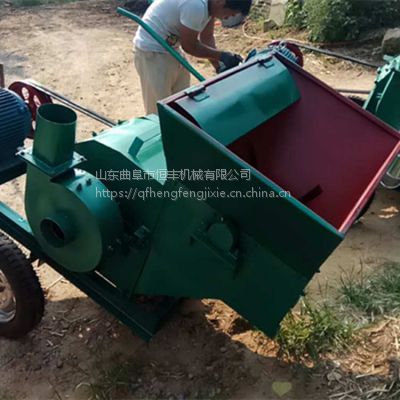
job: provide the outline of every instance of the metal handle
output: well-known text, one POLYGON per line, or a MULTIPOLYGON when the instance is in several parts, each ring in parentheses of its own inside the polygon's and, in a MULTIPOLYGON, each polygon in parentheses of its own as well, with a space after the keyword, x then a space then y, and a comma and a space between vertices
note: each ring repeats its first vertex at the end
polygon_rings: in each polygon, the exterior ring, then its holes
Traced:
POLYGON ((151 35, 154 40, 155 40, 170 54, 186 69, 197 79, 201 82, 206 80, 185 58, 174 49, 157 33, 146 23, 139 17, 133 13, 123 8, 119 7, 118 6, 117 11, 120 15, 125 16, 139 24, 147 33, 151 35))

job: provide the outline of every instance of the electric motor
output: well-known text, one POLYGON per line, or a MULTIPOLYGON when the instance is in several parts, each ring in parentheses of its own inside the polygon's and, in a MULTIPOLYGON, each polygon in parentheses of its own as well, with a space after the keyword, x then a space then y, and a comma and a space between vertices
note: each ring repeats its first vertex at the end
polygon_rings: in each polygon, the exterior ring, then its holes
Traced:
POLYGON ((0 169, 4 169, 13 164, 15 159, 15 155, 18 148, 22 146, 24 141, 31 129, 31 117, 29 109, 22 99, 10 90, 0 88, 0 169))

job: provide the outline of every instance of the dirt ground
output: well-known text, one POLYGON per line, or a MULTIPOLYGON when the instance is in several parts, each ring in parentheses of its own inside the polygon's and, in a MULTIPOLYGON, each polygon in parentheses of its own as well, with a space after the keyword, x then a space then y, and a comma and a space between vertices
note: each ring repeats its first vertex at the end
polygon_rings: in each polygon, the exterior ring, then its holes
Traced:
MULTIPOLYGON (((276 358, 276 344, 257 331, 237 328, 238 315, 219 301, 204 301, 205 310, 188 316, 176 315, 149 344, 145 343, 84 295, 46 266, 37 268, 47 298, 46 313, 40 326, 24 340, 13 342, 0 339, 0 400, 89 399, 88 384, 94 381, 116 379, 108 370, 123 366, 135 390, 135 398, 166 398, 305 399, 326 399, 333 392, 326 371, 316 373, 299 366, 282 362, 276 358), (286 395, 285 388, 291 388, 286 395)), ((50 6, 28 9, 0 8, 0 63, 5 63, 7 84, 23 78, 32 78, 115 120, 144 115, 138 77, 133 66, 131 41, 136 27, 131 22, 115 14, 109 2, 88 1, 58 6, 50 6)), ((370 212, 352 229, 344 242, 324 264, 319 275, 311 282, 308 291, 314 295, 334 289, 343 272, 375 267, 386 261, 400 262, 400 193, 380 190, 370 212)), ((333 86, 366 89, 371 88, 375 75, 374 70, 352 67, 344 63, 334 64, 309 55, 305 67, 333 86)), ((225 46, 243 52, 260 45, 260 38, 242 37, 242 31, 219 31, 217 40, 225 46)), ((18 180, 1 187, 0 199, 23 213, 23 181, 18 180)), ((79 139, 88 137, 93 130, 101 130, 101 125, 82 116, 79 121, 79 139)), ((202 63, 195 66, 209 76, 213 70, 202 63)), ((124 398, 122 387, 121 395, 115 394, 115 398, 124 398)), ((358 374, 357 368, 350 373, 358 374)))

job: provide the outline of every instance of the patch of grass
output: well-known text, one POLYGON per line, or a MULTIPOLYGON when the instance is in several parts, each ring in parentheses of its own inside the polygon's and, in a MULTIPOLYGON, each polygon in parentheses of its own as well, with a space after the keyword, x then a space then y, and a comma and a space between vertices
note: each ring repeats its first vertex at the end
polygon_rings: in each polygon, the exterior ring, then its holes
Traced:
POLYGON ((292 359, 298 362, 308 360, 317 361, 322 353, 341 351, 350 345, 353 339, 354 329, 351 324, 337 315, 335 308, 329 305, 325 302, 319 305, 312 305, 307 300, 302 300, 299 313, 292 312, 287 315, 284 320, 277 338, 277 341, 280 347, 279 354, 287 358, 292 359))
POLYGON ((386 314, 396 315, 400 315, 400 263, 386 263, 366 276, 362 272, 358 278, 351 274, 345 278, 342 278, 340 290, 341 296, 344 303, 353 307, 368 315, 369 318, 374 319, 374 317, 386 314))
POLYGON ((127 398, 132 396, 141 385, 138 381, 136 374, 132 373, 134 369, 133 366, 127 363, 123 363, 107 369, 102 368, 99 372, 98 377, 92 382, 83 382, 77 386, 76 390, 84 390, 87 400, 111 400, 119 398, 127 398))

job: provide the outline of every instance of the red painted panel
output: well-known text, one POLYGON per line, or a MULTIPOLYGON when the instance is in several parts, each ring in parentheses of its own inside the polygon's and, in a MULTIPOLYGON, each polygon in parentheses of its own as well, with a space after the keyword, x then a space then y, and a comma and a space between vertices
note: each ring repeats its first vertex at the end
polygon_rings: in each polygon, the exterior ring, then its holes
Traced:
POLYGON ((340 231, 348 229, 378 183, 392 159, 400 151, 399 134, 306 72, 291 65, 288 65, 301 93, 301 100, 232 144, 229 149, 284 189, 290 191, 292 195, 340 231))

